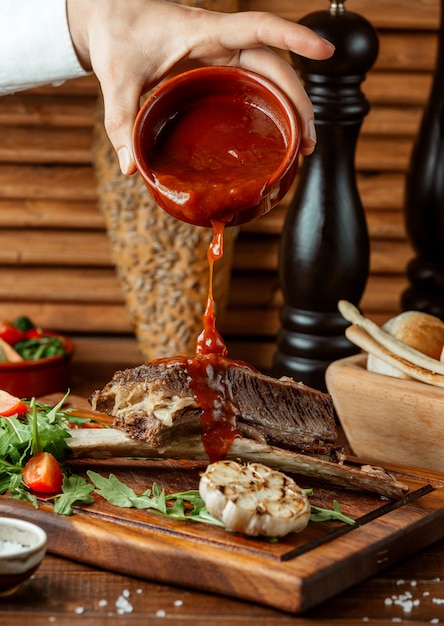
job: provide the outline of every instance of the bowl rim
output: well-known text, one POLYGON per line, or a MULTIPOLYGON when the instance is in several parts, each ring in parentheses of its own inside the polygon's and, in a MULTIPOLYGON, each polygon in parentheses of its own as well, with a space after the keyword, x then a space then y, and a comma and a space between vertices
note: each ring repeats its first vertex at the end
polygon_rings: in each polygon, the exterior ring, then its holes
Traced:
POLYGON ((33 545, 27 546, 23 546, 23 548, 17 552, 3 555, 0 552, 0 560, 10 560, 16 557, 22 558, 31 553, 34 553, 46 547, 47 541, 47 533, 41 526, 20 518, 2 516, 0 519, 0 526, 12 527, 28 531, 34 535, 37 540, 33 545))
POLYGON ((67 336, 61 333, 51 331, 43 330, 43 332, 46 336, 55 337, 61 337, 64 341, 66 350, 66 354, 61 354, 33 360, 11 361, 0 361, 0 372, 13 371, 25 371, 29 369, 34 369, 40 367, 50 366, 54 363, 67 361, 73 356, 75 349, 73 341, 67 336))
MULTIPOLYGON (((285 140, 286 146, 285 153, 280 164, 270 176, 262 191, 263 197, 270 193, 279 181, 283 180, 285 176, 297 167, 302 136, 302 125, 298 111, 286 93, 270 79, 254 71, 236 66, 216 65, 196 68, 183 72, 163 81, 156 89, 152 91, 140 108, 133 127, 132 137, 134 158, 138 172, 150 189, 156 190, 155 177, 144 155, 145 152, 142 139, 145 122, 151 111, 156 109, 160 100, 186 86, 190 94, 190 100, 193 100, 193 85, 204 84, 210 80, 227 80, 227 77, 239 78, 271 95, 274 104, 279 107, 280 118, 285 120, 286 128, 289 132, 284 132, 283 124, 274 120, 285 140)), ((161 124, 156 127, 153 144, 165 124, 161 124)))

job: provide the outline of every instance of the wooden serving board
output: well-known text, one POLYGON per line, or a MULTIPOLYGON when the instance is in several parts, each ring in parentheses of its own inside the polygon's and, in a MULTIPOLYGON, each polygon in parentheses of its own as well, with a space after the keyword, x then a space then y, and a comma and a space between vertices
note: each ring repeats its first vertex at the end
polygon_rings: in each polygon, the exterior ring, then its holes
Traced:
MULTIPOLYGON (((276 543, 242 536, 210 525, 172 520, 151 512, 113 507, 97 495, 95 504, 76 508, 75 514, 69 517, 54 514, 50 506, 42 503, 38 511, 28 503, 0 495, 0 515, 19 517, 40 524, 48 533, 48 550, 55 554, 123 574, 237 598, 266 605, 294 613, 302 612, 440 539, 444 534, 444 475, 405 469, 387 468, 410 487, 406 497, 396 502, 379 496, 346 490, 296 477, 300 486, 313 488, 312 504, 331 509, 336 498, 343 512, 357 521, 351 526, 336 522, 310 523, 303 533, 289 535, 276 543)), ((107 475, 112 472, 141 494, 155 482, 170 493, 198 487, 199 475, 206 463, 192 461, 116 459, 108 460, 85 459, 72 462, 74 472, 81 474, 90 469, 107 475)))

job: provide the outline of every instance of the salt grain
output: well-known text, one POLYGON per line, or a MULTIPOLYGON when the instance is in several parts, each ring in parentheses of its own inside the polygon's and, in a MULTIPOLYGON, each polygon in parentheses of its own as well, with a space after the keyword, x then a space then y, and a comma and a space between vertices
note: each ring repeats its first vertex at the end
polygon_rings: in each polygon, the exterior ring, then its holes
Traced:
POLYGON ((133 607, 129 601, 123 596, 125 595, 120 595, 115 604, 116 604, 117 612, 119 614, 130 613, 133 611, 133 607))
POLYGON ((75 608, 75 613, 81 615, 79 614, 83 614, 84 610, 84 607, 79 606, 75 608))
POLYGON ((17 542, 8 540, 0 540, 0 555, 5 556, 14 554, 25 550, 27 546, 17 542))
POLYGON ((384 602, 386 606, 396 605, 401 607, 405 613, 411 613, 414 607, 420 606, 420 599, 414 599, 410 591, 406 591, 402 594, 398 595, 393 595, 385 599, 384 602))
POLYGON ((179 607, 183 605, 183 601, 181 600, 175 600, 174 602, 174 606, 179 607))
POLYGON ((162 618, 166 617, 166 611, 164 610, 158 610, 156 613, 156 617, 162 618))
POLYGON ((102 599, 98 601, 98 605, 99 607, 103 607, 107 606, 108 603, 106 599, 102 599))

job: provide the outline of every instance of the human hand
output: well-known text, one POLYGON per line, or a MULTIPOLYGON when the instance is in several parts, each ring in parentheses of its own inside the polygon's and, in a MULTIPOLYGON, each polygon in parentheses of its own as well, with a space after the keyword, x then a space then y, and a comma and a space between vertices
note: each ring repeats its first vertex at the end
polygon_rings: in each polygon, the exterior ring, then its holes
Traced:
POLYGON ((140 104, 141 96, 172 72, 182 71, 190 63, 203 65, 234 65, 260 73, 278 85, 292 100, 299 114, 302 126, 301 154, 306 155, 313 153, 316 142, 316 135, 312 105, 292 66, 272 48, 293 52, 312 59, 321 60, 329 58, 334 53, 334 47, 309 29, 266 12, 221 13, 177 4, 164 0, 67 0, 68 18, 73 45, 84 68, 95 73, 100 83, 103 95, 105 112, 104 123, 107 133, 118 155, 121 169, 124 174, 133 174, 136 169, 132 151, 132 129, 140 104))

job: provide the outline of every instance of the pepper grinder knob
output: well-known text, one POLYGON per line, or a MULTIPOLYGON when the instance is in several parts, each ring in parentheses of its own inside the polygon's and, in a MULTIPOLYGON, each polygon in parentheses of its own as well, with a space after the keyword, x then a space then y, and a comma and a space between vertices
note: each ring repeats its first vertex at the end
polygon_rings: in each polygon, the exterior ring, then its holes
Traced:
POLYGON ((345 0, 341 0, 337 1, 333 0, 330 0, 330 13, 333 15, 340 13, 344 11, 345 11, 344 4, 345 0))
POLYGON ((365 216, 357 188, 354 161, 356 144, 363 118, 370 108, 360 86, 377 57, 379 42, 373 26, 362 16, 345 10, 343 0, 331 0, 329 9, 308 14, 300 21, 336 46, 335 54, 327 61, 316 61, 292 54, 293 63, 300 73, 314 108, 318 141, 314 154, 304 158, 295 195, 290 204, 283 230, 280 244, 279 275, 284 301, 281 311, 281 326, 277 339, 278 349, 274 357, 273 374, 277 376, 287 375, 318 389, 325 390, 325 370, 331 361, 356 353, 356 348, 345 337, 346 322, 338 312, 337 303, 342 298, 358 304, 367 282, 369 265, 369 243, 365 216))

